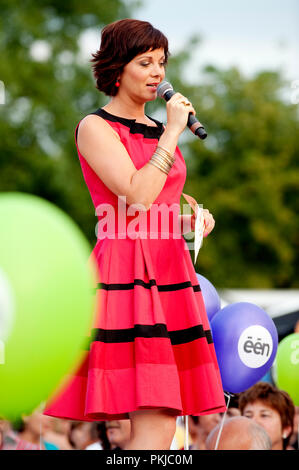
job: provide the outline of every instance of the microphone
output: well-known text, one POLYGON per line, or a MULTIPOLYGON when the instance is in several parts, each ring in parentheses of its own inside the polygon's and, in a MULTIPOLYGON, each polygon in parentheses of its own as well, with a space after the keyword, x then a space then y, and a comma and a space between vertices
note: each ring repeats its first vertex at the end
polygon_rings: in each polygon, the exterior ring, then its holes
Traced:
MULTIPOLYGON (((189 115, 187 125, 193 133, 201 139, 204 140, 207 136, 207 134, 205 130, 203 125, 199 122, 195 116, 190 112, 189 115)), ((158 96, 168 101, 175 93, 171 84, 166 81, 162 81, 158 86, 157 89, 157 96, 158 96)))

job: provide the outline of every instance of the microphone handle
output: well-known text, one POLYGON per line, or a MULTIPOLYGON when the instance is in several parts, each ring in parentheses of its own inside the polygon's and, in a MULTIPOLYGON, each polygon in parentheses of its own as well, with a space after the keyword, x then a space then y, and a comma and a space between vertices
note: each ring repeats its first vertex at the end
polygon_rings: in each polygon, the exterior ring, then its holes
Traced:
MULTIPOLYGON (((187 123, 187 125, 193 133, 203 140, 207 137, 207 133, 204 128, 204 127, 192 113, 190 111, 187 123)), ((176 92, 173 90, 167 90, 164 94, 163 96, 166 101, 170 101, 169 100, 176 92)))

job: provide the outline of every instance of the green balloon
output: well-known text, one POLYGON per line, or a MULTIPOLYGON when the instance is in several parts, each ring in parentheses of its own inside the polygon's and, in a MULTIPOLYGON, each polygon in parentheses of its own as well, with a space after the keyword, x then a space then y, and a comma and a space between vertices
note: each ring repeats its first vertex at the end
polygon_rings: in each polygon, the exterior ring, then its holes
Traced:
POLYGON ((276 358, 276 382, 278 387, 288 393, 296 406, 299 406, 299 335, 297 332, 286 337, 279 343, 276 358))
POLYGON ((94 289, 96 274, 96 266, 89 261, 91 250, 88 242, 72 219, 51 203, 35 196, 24 193, 11 193, 0 193, 0 219, 1 223, 0 238, 0 415, 7 420, 16 421, 24 414, 30 414, 38 404, 49 398, 65 375, 74 370, 86 353, 86 349, 95 311, 95 300, 94 289))

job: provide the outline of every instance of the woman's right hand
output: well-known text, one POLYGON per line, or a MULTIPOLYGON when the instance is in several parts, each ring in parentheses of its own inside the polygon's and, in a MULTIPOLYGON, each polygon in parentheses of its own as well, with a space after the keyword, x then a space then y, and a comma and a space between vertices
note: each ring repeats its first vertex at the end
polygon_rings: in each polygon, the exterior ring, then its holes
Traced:
POLYGON ((182 133, 186 126, 188 121, 188 117, 190 112, 195 115, 196 112, 191 103, 185 96, 177 92, 170 99, 166 104, 167 114, 167 125, 166 127, 170 129, 179 135, 182 133), (184 102, 189 104, 185 106, 184 102))

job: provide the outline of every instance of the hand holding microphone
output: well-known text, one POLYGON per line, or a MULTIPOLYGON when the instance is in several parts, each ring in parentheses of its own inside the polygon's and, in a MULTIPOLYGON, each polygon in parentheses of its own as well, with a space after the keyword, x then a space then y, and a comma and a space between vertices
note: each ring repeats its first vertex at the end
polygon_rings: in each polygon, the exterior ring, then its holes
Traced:
POLYGON ((157 90, 157 95, 162 98, 168 102, 167 111, 169 110, 168 116, 169 124, 174 126, 178 128, 179 134, 183 131, 186 125, 190 128, 191 131, 201 139, 204 139, 208 136, 203 126, 197 119, 195 116, 196 112, 193 107, 189 100, 181 94, 174 91, 170 83, 163 81, 158 85, 157 90), (185 111, 188 111, 188 117, 186 123, 186 115, 185 111))

